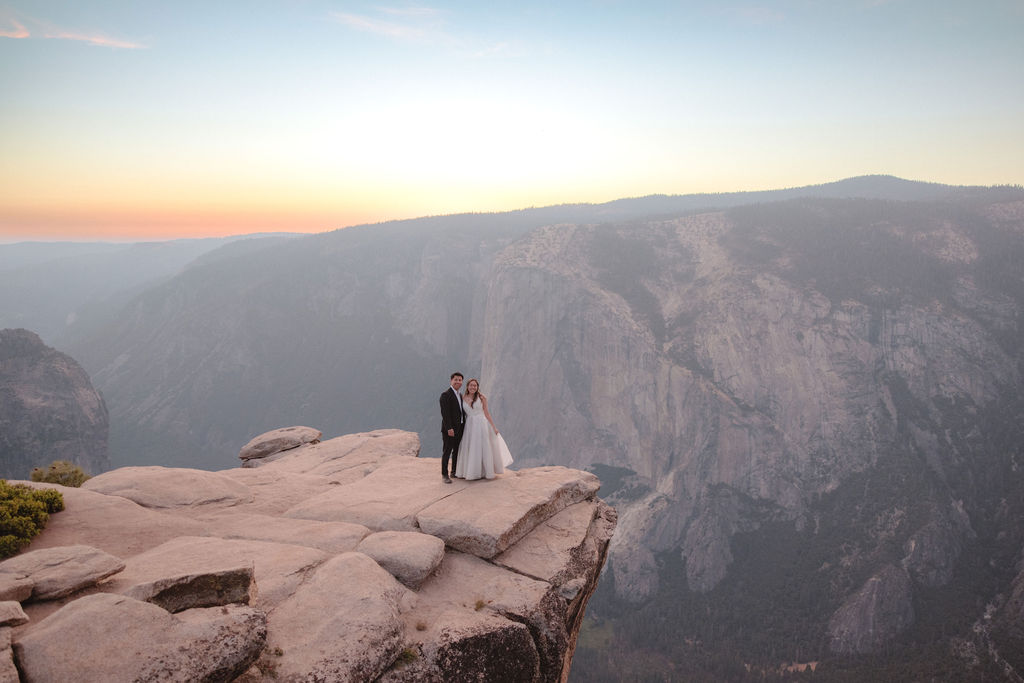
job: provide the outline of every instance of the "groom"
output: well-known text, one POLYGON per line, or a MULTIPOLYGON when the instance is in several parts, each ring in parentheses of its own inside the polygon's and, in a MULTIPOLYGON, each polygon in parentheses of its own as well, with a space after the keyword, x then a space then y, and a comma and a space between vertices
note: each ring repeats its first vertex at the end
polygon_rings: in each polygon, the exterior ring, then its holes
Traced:
POLYGON ((450 376, 450 388, 440 395, 440 405, 442 420, 443 449, 442 454, 442 475, 444 483, 448 484, 452 483, 449 473, 454 476, 456 469, 459 444, 462 438, 464 423, 464 413, 461 398, 458 392, 463 382, 463 374, 456 372, 450 376), (447 468, 451 458, 451 470, 447 468))

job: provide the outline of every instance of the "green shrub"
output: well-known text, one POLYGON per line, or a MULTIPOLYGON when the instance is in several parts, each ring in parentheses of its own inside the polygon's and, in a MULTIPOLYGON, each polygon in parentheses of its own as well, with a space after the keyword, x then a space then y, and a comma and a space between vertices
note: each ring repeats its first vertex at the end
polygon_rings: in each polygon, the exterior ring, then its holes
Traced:
POLYGON ((47 468, 36 467, 32 470, 30 476, 31 481, 38 482, 52 483, 72 487, 79 487, 91 477, 84 472, 82 468, 66 460, 53 461, 47 468))
POLYGON ((409 665, 418 659, 419 655, 418 651, 415 648, 407 647, 399 654, 392 666, 396 669, 409 665))
POLYGON ((46 511, 50 514, 64 510, 64 503, 62 494, 58 491, 54 489, 34 489, 32 495, 46 506, 46 511))
POLYGON ((15 554, 29 543, 45 526, 51 512, 57 512, 64 509, 63 496, 57 491, 52 489, 36 490, 22 484, 11 485, 5 480, 0 480, 0 558, 4 558, 15 554))

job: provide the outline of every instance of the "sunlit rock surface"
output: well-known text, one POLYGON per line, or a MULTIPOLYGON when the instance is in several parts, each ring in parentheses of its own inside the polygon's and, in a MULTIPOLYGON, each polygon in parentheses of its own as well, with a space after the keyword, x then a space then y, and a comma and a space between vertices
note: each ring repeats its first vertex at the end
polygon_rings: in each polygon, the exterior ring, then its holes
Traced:
POLYGON ((26 552, 0 564, 0 577, 10 577, 9 600, 20 600, 29 620, 9 620, 13 657, 25 680, 56 680, 79 667, 94 679, 229 680, 447 681, 468 680, 566 681, 585 606, 595 587, 616 523, 615 511, 596 498, 599 483, 593 474, 561 467, 509 471, 495 479, 444 485, 434 459, 419 459, 417 435, 395 430, 383 430, 304 444, 265 458, 259 467, 213 473, 171 468, 122 468, 90 481, 90 490, 64 488, 66 510, 52 515, 47 527, 26 552), (31 553, 76 556, 86 552, 114 554, 113 576, 90 574, 91 580, 47 599, 30 592, 45 567, 32 570, 31 553), (77 536, 95 549, 67 548, 77 536), (61 650, 66 639, 76 640, 73 650, 61 650), (116 657, 112 643, 127 651, 116 657))

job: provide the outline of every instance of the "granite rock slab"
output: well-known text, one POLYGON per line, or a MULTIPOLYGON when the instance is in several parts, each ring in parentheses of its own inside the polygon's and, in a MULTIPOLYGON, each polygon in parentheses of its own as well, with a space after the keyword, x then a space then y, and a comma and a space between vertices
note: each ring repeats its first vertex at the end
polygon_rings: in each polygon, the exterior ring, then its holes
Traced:
POLYGON ((31 600, 51 600, 66 596, 93 585, 106 578, 123 570, 126 562, 101 550, 86 545, 75 545, 33 550, 0 562, 0 577, 8 577, 15 582, 26 580, 32 583, 31 600))
POLYGON ((253 438, 240 450, 238 457, 244 461, 264 458, 273 454, 293 449, 306 444, 319 442, 322 432, 313 428, 302 426, 293 426, 269 431, 253 438))
POLYGON ((416 434, 401 430, 385 429, 362 433, 351 434, 327 440, 314 445, 308 445, 290 452, 283 453, 272 462, 260 467, 279 471, 322 476, 335 481, 340 479, 348 482, 366 475, 391 458, 415 458, 420 448, 419 439, 416 434))
POLYGON ((230 540, 211 537, 181 537, 127 560, 125 571, 106 582, 104 590, 125 594, 137 586, 179 577, 221 571, 252 563, 258 594, 255 601, 255 607, 269 610, 290 596, 302 582, 306 573, 327 559, 328 555, 318 550, 296 545, 244 540, 230 540))
POLYGON ((284 652, 284 656, 273 662, 277 676, 283 680, 324 681, 372 681, 391 665, 405 646, 404 627, 400 614, 415 604, 415 595, 365 554, 353 552, 336 556, 317 568, 289 600, 270 613, 268 650, 284 652))
POLYGON ((65 510, 51 515, 45 528, 32 542, 30 548, 34 549, 82 544, 92 546, 121 558, 129 557, 183 535, 201 535, 203 528, 202 524, 183 517, 143 507, 127 499, 78 488, 31 482, 18 482, 37 488, 51 488, 60 492, 64 498, 65 510))
POLYGON ((468 482, 455 479, 453 484, 444 484, 440 476, 438 463, 435 459, 393 458, 386 461, 371 473, 355 482, 341 486, 297 505, 285 512, 283 516, 328 521, 344 521, 363 525, 375 531, 391 530, 402 531, 415 531, 418 527, 416 518, 421 510, 455 494, 468 486, 468 482))
POLYGON ((253 498, 252 492, 243 484, 220 473, 188 468, 169 468, 157 466, 123 467, 91 478, 82 485, 83 489, 126 498, 146 508, 171 508, 210 505, 228 506, 251 502, 253 498))
POLYGON ((601 483, 593 474, 557 466, 552 466, 507 473, 492 480, 478 480, 470 482, 450 496, 445 497, 418 512, 416 518, 420 530, 443 539, 448 546, 484 558, 491 558, 505 550, 528 534, 533 528, 569 506, 594 497, 601 483))
POLYGON ((0 603, 0 627, 4 627, 17 626, 28 622, 29 618, 24 612, 19 601, 4 601, 0 603))
POLYGON ((332 555, 354 550, 365 537, 371 533, 367 527, 358 524, 299 519, 286 519, 266 514, 247 514, 239 512, 235 514, 213 515, 202 519, 206 522, 206 535, 229 539, 255 540, 304 546, 316 549, 332 555))
POLYGON ((244 672, 259 655, 266 643, 266 615, 251 607, 235 606, 189 611, 176 616, 155 605, 119 595, 96 593, 69 603, 14 641, 14 654, 24 683, 64 681, 227 681, 244 672))
POLYGON ((12 645, 11 627, 0 627, 0 683, 20 683, 20 678, 14 660, 12 645))
POLYGON ((436 537, 416 532, 384 531, 371 534, 361 541, 356 550, 369 556, 402 583, 414 591, 434 571, 444 558, 445 550, 444 542, 436 537))
POLYGON ((253 564, 248 562, 218 569, 166 576, 152 581, 135 584, 123 593, 129 597, 157 605, 172 613, 180 612, 188 609, 226 605, 234 603, 247 604, 256 596, 253 564))

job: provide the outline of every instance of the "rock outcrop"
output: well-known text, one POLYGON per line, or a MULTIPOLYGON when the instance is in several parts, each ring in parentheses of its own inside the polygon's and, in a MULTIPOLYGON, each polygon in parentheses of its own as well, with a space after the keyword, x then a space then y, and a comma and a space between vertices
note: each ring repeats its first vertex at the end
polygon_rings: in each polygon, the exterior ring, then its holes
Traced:
POLYGON ((7 627, 0 627, 0 683, 19 683, 20 679, 16 666, 14 662, 11 637, 11 629, 7 627))
POLYGON ((243 467, 255 467, 269 461, 273 456, 309 443, 319 443, 322 432, 312 428, 300 426, 295 426, 271 431, 255 437, 242 447, 238 456, 243 462, 243 467))
POLYGON ((368 535, 355 549, 370 557, 402 583, 408 587, 415 590, 433 573, 444 558, 445 544, 443 540, 427 533, 392 531, 384 531, 368 535))
POLYGON ((83 468, 87 473, 96 474, 109 468, 108 447, 108 412, 102 397, 93 387, 87 374, 74 359, 45 345, 37 335, 25 329, 0 329, 0 477, 26 478, 34 467, 45 466, 56 460, 66 460, 83 468))
POLYGON ((267 634, 265 613, 251 607, 232 605, 174 615, 155 605, 119 595, 99 593, 75 600, 40 622, 38 627, 14 639, 15 658, 24 683, 63 681, 125 681, 144 680, 216 682, 233 680, 248 668, 264 648, 267 634))
POLYGON ((11 593, 3 587, 12 585, 25 586, 27 595, 16 599, 51 600, 69 595, 94 584, 124 569, 125 565, 120 559, 99 549, 87 546, 63 546, 29 551, 0 563, 0 593, 11 593))
POLYGON ((234 505, 251 501, 252 495, 248 487, 223 474, 186 468, 177 468, 173 476, 168 476, 166 467, 124 467, 86 481, 81 488, 95 492, 123 497, 147 508, 174 508, 184 506, 223 505, 234 505))
MULTIPOLYGON (((803 201, 633 223, 556 225, 535 231, 498 254, 486 289, 482 373, 494 390, 490 408, 506 434, 517 435, 517 463, 543 464, 556 452, 562 465, 614 472, 622 484, 604 489, 622 517, 609 556, 617 597, 644 609, 686 591, 707 595, 731 576, 740 542, 749 561, 734 584, 767 595, 754 551, 778 567, 798 563, 802 579, 822 586, 822 600, 806 605, 804 647, 824 635, 830 614, 847 599, 864 606, 863 577, 890 577, 896 565, 914 598, 953 582, 965 551, 985 527, 991 547, 1021 542, 1020 467, 1022 365, 1020 265, 1006 254, 1024 255, 1024 205, 1015 189, 1006 203, 922 206, 863 201, 803 201), (801 553, 776 557, 770 549, 782 533, 801 553), (669 553, 682 562, 669 570, 660 558, 669 553), (685 573, 685 587, 663 572, 685 573)), ((839 638, 841 652, 866 651, 907 626, 914 613, 899 611, 889 627, 839 638)), ((766 614, 771 601, 747 593, 737 606, 755 600, 766 614)), ((861 629, 876 623, 866 617, 842 622, 861 629)), ((990 553, 996 563, 1008 556, 1005 548, 990 553)))
POLYGON ((596 585, 616 523, 615 511, 597 498, 598 482, 592 474, 556 466, 508 472, 495 479, 445 485, 437 474, 437 460, 417 458, 418 436, 404 431, 384 430, 301 444, 253 468, 211 472, 155 467, 117 469, 91 479, 87 490, 57 487, 65 496, 66 509, 54 517, 25 553, 0 563, 0 629, 13 638, 12 655, 24 680, 333 681, 566 680, 585 606, 596 585), (93 547, 67 545, 74 536, 93 547))
POLYGON ((874 652, 880 649, 894 637, 911 625, 914 615, 910 580, 905 570, 889 565, 870 579, 836 611, 829 623, 830 647, 833 652, 844 654, 857 654, 874 652))

